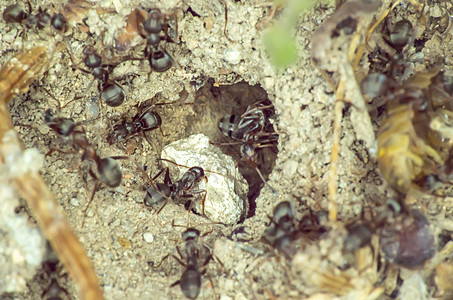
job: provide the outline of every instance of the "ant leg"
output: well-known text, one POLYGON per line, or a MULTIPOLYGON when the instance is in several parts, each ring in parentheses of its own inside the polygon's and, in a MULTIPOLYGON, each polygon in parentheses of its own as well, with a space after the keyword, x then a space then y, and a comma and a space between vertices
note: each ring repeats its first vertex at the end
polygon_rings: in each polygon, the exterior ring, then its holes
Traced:
MULTIPOLYGON (((84 210, 83 213, 84 214, 82 222, 82 227, 84 227, 84 225, 86 214, 87 211, 94 198, 94 196, 99 186, 99 183, 96 179, 95 185, 93 189, 93 191, 88 204, 84 210)), ((91 169, 90 170, 90 175, 95 176, 91 169)))
POLYGON ((172 221, 172 227, 177 227, 186 228, 187 230, 187 226, 183 225, 175 224, 174 222, 174 218, 172 221))
POLYGON ((110 158, 117 160, 124 159, 129 159, 129 156, 110 156, 110 158))
MULTIPOLYGON (((95 78, 93 78, 90 82, 85 90, 82 94, 83 95, 74 97, 74 99, 65 104, 65 106, 72 102, 76 100, 83 99, 84 99, 84 102, 87 97, 88 92, 90 89, 92 85, 95 80, 95 78)), ((100 87, 97 88, 100 89, 100 87)))
POLYGON ((202 214, 205 215, 205 202, 207 194, 207 192, 208 191, 204 190, 201 192, 204 194, 203 197, 201 204, 202 204, 202 214))
POLYGON ((266 185, 270 188, 273 193, 277 193, 277 191, 268 183, 267 182, 264 178, 264 177, 258 167, 256 165, 255 169, 257 173, 265 185, 266 185))
MULTIPOLYGON (((92 119, 87 120, 79 122, 78 121, 76 125, 81 125, 81 126, 92 123, 93 122, 99 119, 101 117, 97 116, 99 117, 96 117, 92 119)), ((71 102, 74 100, 69 101, 71 102)))
MULTIPOLYGON (((165 17, 163 29, 166 41, 169 42, 178 43, 175 41, 177 41, 179 37, 178 32, 178 22, 176 9, 178 9, 177 7, 173 7, 173 8, 171 13, 166 15, 165 17), (167 20, 173 19, 175 23, 175 39, 172 38, 168 33, 168 28, 169 28, 167 20)), ((180 8, 183 12, 182 8, 179 7, 179 10, 180 8)))
MULTIPOLYGON (((143 174, 148 181, 151 181, 151 179, 144 169, 145 168, 136 161, 135 162, 136 166, 139 171, 143 174)), ((158 177, 162 172, 162 170, 161 170, 154 179, 158 177)))
POLYGON ((254 113, 261 110, 262 111, 266 109, 273 108, 274 106, 273 104, 259 107, 257 104, 262 102, 265 100, 258 102, 257 102, 255 106, 253 105, 249 106, 247 109, 241 116, 242 119, 253 119, 257 117, 252 115, 254 113), (249 116, 250 115, 252 116, 249 116))
POLYGON ((256 147, 258 149, 269 148, 269 150, 276 154, 278 154, 278 148, 276 144, 271 141, 268 144, 268 141, 266 141, 266 144, 257 144, 256 147))
MULTIPOLYGON (((165 260, 169 258, 170 257, 172 257, 179 263, 183 266, 186 266, 178 257, 173 254, 166 254, 168 255, 164 256, 159 264, 152 267, 153 268, 159 268, 165 260)), ((178 253, 180 253, 178 246, 177 248, 176 246, 178 253)))
MULTIPOLYGON (((190 212, 191 208, 190 207, 188 211, 187 209, 187 224, 190 224, 190 212)), ((191 204, 192 206, 192 201, 191 204)))
POLYGON ((49 91, 45 88, 42 89, 51 97, 51 98, 57 102, 58 106, 57 105, 58 109, 59 114, 61 111, 62 106, 61 105, 60 101, 49 92, 51 91, 49 91))
POLYGON ((163 130, 161 125, 160 127, 159 125, 159 130, 160 130, 163 137, 166 137, 170 135, 165 135, 163 130))
POLYGON ((157 214, 155 215, 159 214, 166 205, 168 202, 168 198, 161 207, 157 210, 155 214, 157 214))
MULTIPOLYGON (((212 253, 211 255, 210 253, 200 266, 201 267, 203 267, 207 265, 213 257, 212 253)), ((203 246, 207 248, 209 250, 211 249, 209 248, 203 244, 203 246)))
POLYGON ((209 274, 206 274, 206 277, 207 275, 209 281, 210 281, 213 291, 214 295, 214 299, 220 299, 217 294, 215 290, 215 287, 211 277, 209 274))
POLYGON ((180 167, 184 167, 189 169, 190 167, 183 165, 177 163, 168 159, 162 158, 158 158, 158 160, 163 161, 165 161, 173 164, 180 167))
MULTIPOLYGON (((147 179, 152 184, 155 189, 157 189, 157 188, 154 183, 155 179, 156 180, 166 169, 168 173, 168 168, 164 168, 159 171, 153 178, 150 178, 150 177, 146 172, 142 166, 137 162, 136 161, 136 165, 139 170, 143 175, 144 173, 145 179, 147 179)), ((168 183, 163 182, 166 184, 168 183)), ((165 182, 165 179, 164 180, 165 182)), ((170 181, 171 183, 171 180, 170 181)))
POLYGON ((241 145, 245 143, 242 141, 234 142, 226 143, 210 142, 212 141, 208 142, 212 145, 221 146, 237 145, 241 145))
MULTIPOLYGON (((178 245, 176 246, 176 250, 181 259, 183 258, 181 251, 178 245)), ((178 260, 183 266, 187 266, 183 263, 178 259, 178 260)))
POLYGON ((169 175, 169 169, 168 167, 163 170, 166 170, 164 178, 164 184, 171 185, 172 185, 172 181, 169 175))
POLYGON ((179 285, 181 281, 179 280, 178 280, 175 282, 171 285, 170 284, 170 288, 175 287, 173 286, 179 285))
POLYGON ((222 262, 216 255, 212 254, 212 259, 218 263, 219 263, 222 269, 227 272, 229 270, 227 270, 222 262))
POLYGON ((54 152, 59 152, 65 154, 77 154, 77 152, 75 151, 65 151, 58 149, 54 148, 51 148, 45 155, 45 157, 49 156, 54 152))
POLYGON ((71 48, 66 43, 66 49, 67 51, 74 68, 75 68, 85 73, 90 74, 92 73, 89 70, 79 67, 79 64, 75 62, 74 57, 73 57, 71 48))

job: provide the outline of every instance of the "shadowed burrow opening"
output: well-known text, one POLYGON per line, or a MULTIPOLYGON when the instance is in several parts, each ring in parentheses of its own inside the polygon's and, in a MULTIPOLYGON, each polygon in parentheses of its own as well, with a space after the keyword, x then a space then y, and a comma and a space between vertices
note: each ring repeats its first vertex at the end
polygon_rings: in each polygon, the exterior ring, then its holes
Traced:
POLYGON ((277 147, 278 136, 271 123, 275 121, 275 110, 264 89, 258 85, 252 86, 244 82, 231 85, 224 85, 216 86, 213 79, 209 79, 196 93, 194 109, 196 114, 190 117, 188 130, 187 134, 202 133, 209 137, 210 141, 218 145, 222 152, 230 156, 237 162, 238 170, 248 182, 249 188, 248 196, 249 208, 246 218, 254 216, 256 207, 256 199, 265 185, 263 178, 266 182, 275 165, 278 151, 277 147), (253 161, 249 156, 242 154, 250 146, 254 151, 253 161), (223 122, 220 126, 223 130, 219 129, 219 122, 223 122), (259 174, 262 174, 263 180, 259 174))

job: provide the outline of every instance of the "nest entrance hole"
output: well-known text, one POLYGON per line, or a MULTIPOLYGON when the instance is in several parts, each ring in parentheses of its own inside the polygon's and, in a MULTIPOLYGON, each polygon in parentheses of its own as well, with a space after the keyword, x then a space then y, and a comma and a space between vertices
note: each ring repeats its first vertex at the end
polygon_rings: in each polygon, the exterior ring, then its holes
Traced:
MULTIPOLYGON (((202 133, 208 136, 213 143, 230 143, 239 141, 226 136, 219 130, 218 125, 220 119, 225 116, 234 114, 240 116, 246 111, 248 106, 261 101, 267 105, 272 105, 265 90, 258 85, 252 86, 245 82, 240 82, 235 84, 216 86, 213 79, 209 79, 202 87, 197 90, 195 97, 195 106, 194 104, 195 115, 190 117, 187 135, 198 133, 202 133)), ((247 196, 249 209, 247 218, 254 216, 256 207, 256 200, 265 184, 255 169, 248 162, 241 158, 240 153, 241 142, 236 145, 221 145, 219 146, 223 153, 229 155, 236 161, 239 171, 247 181, 249 186, 249 191, 247 196)), ((274 167, 278 152, 277 147, 264 147, 257 150, 257 166, 266 181, 274 167)), ((274 130, 270 122, 266 122, 265 132, 273 132, 274 130)), ((273 107, 270 110, 272 115, 269 119, 274 119, 275 111, 273 107)))

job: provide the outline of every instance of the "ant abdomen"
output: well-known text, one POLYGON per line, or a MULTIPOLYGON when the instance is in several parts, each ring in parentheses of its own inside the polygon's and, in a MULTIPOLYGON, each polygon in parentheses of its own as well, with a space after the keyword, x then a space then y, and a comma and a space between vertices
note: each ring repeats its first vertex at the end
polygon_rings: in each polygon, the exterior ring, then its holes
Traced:
POLYGON ((171 68, 173 64, 173 60, 169 54, 165 51, 159 51, 161 50, 153 52, 149 57, 149 60, 152 70, 158 72, 164 72, 171 68))
POLYGON ((26 18, 27 20, 28 15, 25 11, 20 5, 16 4, 12 4, 7 7, 3 12, 3 19, 4 19, 6 23, 22 23, 26 18))
POLYGON ((187 268, 183 273, 181 277, 180 282, 181 289, 185 297, 189 298, 190 299, 196 299, 200 292, 201 282, 201 277, 200 273, 197 269, 193 268, 187 268))
POLYGON ((110 157, 106 158, 104 158, 99 161, 97 165, 98 170, 99 174, 99 179, 108 186, 111 187, 116 187, 120 185, 122 177, 122 174, 118 162, 114 159, 110 157))
POLYGON ((119 85, 115 83, 111 83, 104 86, 104 87, 101 94, 102 100, 108 105, 112 107, 116 107, 120 105, 124 102, 125 96, 123 90, 119 85))
POLYGON ((160 115, 155 112, 151 111, 147 111, 147 112, 140 116, 139 120, 138 121, 140 124, 142 130, 152 130, 157 128, 161 126, 162 124, 162 120, 160 116, 160 115))

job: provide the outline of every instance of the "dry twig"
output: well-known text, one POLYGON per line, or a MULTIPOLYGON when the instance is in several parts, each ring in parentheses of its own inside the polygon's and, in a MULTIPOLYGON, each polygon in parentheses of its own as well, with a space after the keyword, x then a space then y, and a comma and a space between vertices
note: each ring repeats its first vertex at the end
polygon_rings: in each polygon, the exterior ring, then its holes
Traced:
POLYGON ((23 150, 22 144, 12 126, 11 117, 7 108, 7 104, 15 95, 26 92, 31 82, 45 70, 49 64, 48 47, 38 46, 17 55, 8 61, 0 71, 0 164, 10 164, 11 176, 9 184, 26 200, 41 229, 79 289, 82 299, 91 300, 102 300, 103 296, 94 269, 81 244, 70 226, 62 209, 39 174, 38 169, 28 162, 27 158, 33 151, 23 150))

